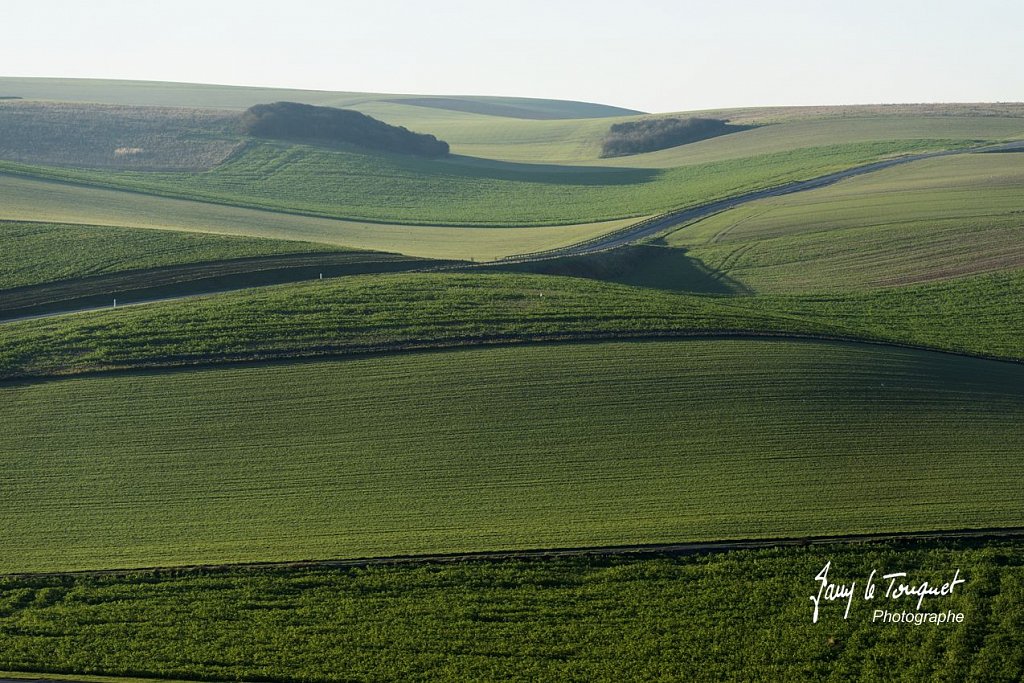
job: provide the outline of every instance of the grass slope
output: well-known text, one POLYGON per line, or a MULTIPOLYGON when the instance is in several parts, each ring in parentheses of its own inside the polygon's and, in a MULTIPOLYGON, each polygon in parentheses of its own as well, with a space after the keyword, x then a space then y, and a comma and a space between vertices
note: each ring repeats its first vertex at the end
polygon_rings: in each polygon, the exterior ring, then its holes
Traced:
POLYGON ((427 103, 442 109, 481 109, 479 113, 521 116, 528 118, 575 118, 613 116, 638 113, 632 110, 605 105, 571 101, 528 98, 475 96, 447 97, 344 92, 150 81, 0 77, 0 92, 29 99, 34 99, 126 105, 185 107, 241 110, 260 103, 287 100, 317 105, 352 108, 367 103, 388 103, 407 99, 416 105, 427 103))
POLYGON ((0 221, 0 290, 124 271, 222 260, 285 255, 351 251, 338 247, 312 243, 196 233, 66 224, 11 222, 0 221))
POLYGON ((511 226, 585 223, 640 216, 703 203, 735 194, 812 177, 896 155, 958 146, 958 141, 911 140, 818 147, 664 170, 590 168, 486 163, 471 159, 431 160, 271 143, 253 143, 227 162, 203 174, 188 174, 93 171, 0 163, 0 170, 39 177, 170 196, 337 218, 420 224, 511 226))
POLYGON ((435 226, 416 226, 355 222, 288 214, 47 181, 0 174, 0 192, 4 199, 0 207, 0 219, 131 227, 238 235, 301 242, 314 242, 345 247, 410 254, 423 257, 489 260, 512 254, 549 249, 589 239, 624 226, 633 220, 550 227, 518 228, 478 228, 435 226))
POLYGON ((719 299, 665 294, 577 279, 505 274, 405 274, 398 276, 355 277, 259 289, 204 298, 0 325, 0 377, 73 373, 103 369, 203 363, 273 357, 288 357, 532 340, 540 338, 581 338, 690 330, 829 329, 821 325, 778 322, 777 316, 719 299))
POLYGON ((0 325, 0 377, 61 375, 116 368, 138 368, 357 353, 415 348, 432 348, 559 339, 579 340, 637 336, 733 334, 811 334, 886 341, 1017 360, 1024 359, 1024 271, 912 287, 832 296, 722 297, 666 292, 576 278, 512 274, 410 274, 362 276, 267 288, 197 299, 0 325))
POLYGON ((0 505, 0 571, 55 570, 590 545, 1013 525, 1024 513, 1017 483, 1024 474, 1024 366, 917 351, 842 344, 720 340, 579 345, 458 351, 354 360, 87 378, 1 387, 4 426, 0 447, 6 489, 0 505))
POLYGON ((619 158, 600 159, 602 142, 612 124, 641 120, 637 117, 551 121, 527 121, 486 117, 461 117, 443 113, 434 116, 371 105, 360 105, 359 110, 396 125, 417 126, 449 142, 455 154, 518 162, 577 164, 602 167, 667 168, 728 160, 805 148, 895 140, 936 139, 967 141, 1000 140, 1024 137, 1024 107, 994 115, 981 115, 977 112, 965 111, 948 115, 926 115, 912 110, 894 114, 882 110, 856 117, 806 118, 797 117, 781 121, 772 115, 737 116, 737 112, 682 113, 678 116, 713 116, 726 119, 735 124, 754 125, 753 129, 660 151, 619 158))
POLYGON ((1024 617, 1024 547, 1018 542, 994 542, 982 549, 959 543, 765 550, 669 559, 516 561, 426 566, 134 574, 128 577, 33 577, 0 579, 0 666, 40 671, 94 672, 217 680, 341 681, 346 680, 497 680, 520 681, 614 680, 797 680, 1014 682, 1024 674, 1024 644, 1018 624, 1024 617), (871 622, 873 608, 914 609, 908 601, 855 602, 848 620, 835 604, 823 610, 820 623, 811 623, 812 578, 831 560, 831 576, 861 582, 873 571, 900 571, 939 586, 958 568, 966 581, 952 596, 926 599, 924 611, 954 610, 966 616, 963 624, 885 625, 871 622))
POLYGON ((108 306, 116 299, 119 305, 139 301, 346 275, 410 270, 440 265, 444 262, 379 252, 350 250, 318 244, 192 233, 90 226, 0 222, 0 318, 14 318, 56 311, 108 306))
POLYGON ((668 235, 667 244, 689 248, 688 255, 754 290, 766 292, 808 292, 893 286, 1024 266, 1024 154, 972 154, 926 160, 853 178, 826 188, 758 201, 712 216, 668 235))

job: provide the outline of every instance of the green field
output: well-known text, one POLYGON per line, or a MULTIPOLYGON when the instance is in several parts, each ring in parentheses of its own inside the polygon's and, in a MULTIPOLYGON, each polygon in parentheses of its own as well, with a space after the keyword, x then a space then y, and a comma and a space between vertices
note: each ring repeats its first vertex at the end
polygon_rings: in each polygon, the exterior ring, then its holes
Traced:
POLYGON ((13 318, 42 313, 111 305, 113 299, 125 303, 345 275, 402 271, 441 266, 450 263, 379 252, 352 250, 312 243, 172 231, 41 223, 0 222, 0 243, 6 248, 0 255, 0 316, 13 318))
POLYGON ((5 247, 0 253, 0 291, 13 288, 118 272, 232 259, 316 253, 343 253, 343 249, 314 243, 182 232, 143 230, 118 227, 40 223, 0 222, 0 243, 5 247))
POLYGON ((538 341, 697 335, 799 334, 891 342, 999 358, 1024 360, 1024 271, 919 286, 831 296, 722 297, 658 291, 584 279, 533 275, 450 273, 360 276, 232 293, 211 297, 0 325, 0 377, 61 375, 117 368, 140 368, 274 358, 285 358, 538 341))
POLYGON ((319 243, 344 247, 402 253, 421 257, 490 260, 514 254, 552 249, 592 238, 632 223, 633 219, 596 223, 547 227, 517 228, 484 228, 398 225, 347 221, 265 211, 233 206, 177 199, 12 176, 0 174, 0 191, 4 198, 0 208, 0 220, 26 221, 130 227, 211 233, 319 243))
POLYGON ((513 681, 619 680, 805 680, 901 681, 946 680, 985 683, 1013 683, 1024 673, 1024 645, 1018 623, 1024 618, 1024 549, 1019 542, 994 542, 986 549, 955 543, 746 551, 719 555, 634 561, 593 559, 495 562, 354 569, 236 570, 216 572, 138 573, 122 577, 0 578, 0 667, 42 671, 69 671, 186 679, 344 681, 508 680, 513 681), (873 570, 899 570, 938 584, 958 568, 967 581, 954 596, 927 600, 927 609, 963 612, 965 623, 939 626, 885 625, 871 622, 873 608, 905 609, 906 600, 887 605, 858 602, 846 621, 835 604, 813 625, 808 597, 815 591, 814 577, 829 560, 838 576, 861 581, 873 570))
POLYGON ((5 425, 0 441, 0 466, 8 474, 0 512, 1 571, 14 572, 614 544, 1014 525, 1024 512, 1019 492, 1024 442, 1024 366, 927 352, 818 342, 716 340, 499 348, 334 361, 84 378, 2 386, 5 425))
POLYGON ((974 154, 924 160, 849 179, 826 188, 753 202, 699 221, 669 234, 665 241, 672 246, 688 248, 688 256, 749 289, 761 292, 809 292, 897 286, 989 271, 1020 268, 1024 263, 1021 241, 1024 222, 1024 153, 974 154))
POLYGON ((714 298, 659 293, 577 279, 511 275, 441 274, 371 275, 265 288, 198 299, 0 325, 0 376, 67 374, 102 369, 217 362, 432 347, 462 346, 484 343, 621 336, 725 330, 827 331, 829 327, 794 321, 714 298))
POLYGON ((959 146, 965 143, 954 140, 896 140, 810 148, 670 169, 617 169, 496 163, 470 159, 426 160, 402 156, 260 142, 249 143, 246 149, 215 169, 201 174, 148 173, 69 169, 0 162, 0 170, 38 177, 169 196, 344 219, 421 224, 511 226, 585 223, 640 216, 703 203, 727 196, 804 179, 893 156, 959 146))
POLYGON ((576 245, 657 214, 905 155, 1024 139, 1024 104, 944 104, 761 108, 679 113, 726 120, 749 129, 645 154, 599 159, 609 126, 649 115, 597 104, 509 97, 442 97, 136 82, 0 78, 0 111, 0 317, 52 316, 0 323, 0 670, 221 681, 470 680, 1021 680, 1024 545, 992 539, 774 548, 675 558, 546 558, 334 567, 296 564, 316 560, 710 541, 999 528, 1008 534, 1024 525, 1024 153, 959 153, 866 172, 819 189, 754 201, 614 250, 524 262, 470 263, 576 245), (812 626, 808 598, 826 558, 845 578, 908 568, 935 578, 960 567, 968 582, 948 607, 965 611, 967 623, 938 628, 871 624, 865 605, 812 626), (451 142, 452 157, 430 160, 330 145, 267 142, 243 137, 236 123, 247 106, 284 100, 349 108, 451 142), (234 563, 283 563, 278 567, 222 567, 234 563))

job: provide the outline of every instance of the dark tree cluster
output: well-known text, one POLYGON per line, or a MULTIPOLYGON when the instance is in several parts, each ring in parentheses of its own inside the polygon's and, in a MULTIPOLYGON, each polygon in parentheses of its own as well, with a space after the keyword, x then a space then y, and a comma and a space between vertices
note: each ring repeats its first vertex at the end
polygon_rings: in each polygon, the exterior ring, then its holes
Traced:
POLYGON ((255 105, 244 113, 241 120, 243 132, 254 137, 299 141, 345 143, 380 151, 408 154, 431 158, 443 157, 449 154, 449 145, 432 135, 415 133, 403 127, 393 126, 356 111, 330 107, 316 106, 292 102, 275 102, 277 103, 255 105))
POLYGON ((723 120, 706 118, 659 118, 613 124, 603 142, 602 157, 609 157, 629 155, 669 148, 745 129, 747 127, 732 125, 723 120))
POLYGON ((19 100, 23 99, 22 97, 18 96, 0 96, 0 100, 19 100))

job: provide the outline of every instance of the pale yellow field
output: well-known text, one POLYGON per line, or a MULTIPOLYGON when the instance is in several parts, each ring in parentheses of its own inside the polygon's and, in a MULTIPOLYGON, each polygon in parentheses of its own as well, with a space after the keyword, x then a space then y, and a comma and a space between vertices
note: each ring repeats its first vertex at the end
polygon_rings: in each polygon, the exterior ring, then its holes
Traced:
POLYGON ((637 220, 633 219, 575 225, 515 228, 488 228, 398 225, 355 222, 280 213, 89 187, 0 174, 0 219, 180 230, 306 241, 434 258, 489 260, 519 253, 544 250, 578 242, 615 230, 637 220))

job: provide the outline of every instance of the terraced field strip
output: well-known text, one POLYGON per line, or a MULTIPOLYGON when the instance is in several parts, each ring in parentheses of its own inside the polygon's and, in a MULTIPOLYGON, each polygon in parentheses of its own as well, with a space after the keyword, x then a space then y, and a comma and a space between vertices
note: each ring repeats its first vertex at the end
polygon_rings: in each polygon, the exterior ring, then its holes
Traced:
POLYGON ((0 174, 0 193, 5 198, 0 208, 0 219, 100 226, 143 228, 309 242, 338 247, 394 252, 429 258, 450 258, 486 261, 526 250, 548 249, 585 240, 632 223, 633 219, 588 224, 525 228, 482 228, 414 226, 343 221, 163 197, 26 178, 0 174))
POLYGON ((671 168, 686 165, 700 164, 810 147, 889 140, 933 139, 961 140, 976 144, 982 141, 998 142, 1024 138, 1024 108, 1018 108, 1018 116, 920 115, 909 114, 895 115, 880 112, 872 116, 798 119, 782 121, 767 112, 745 116, 739 112, 720 112, 734 123, 755 124, 754 128, 673 148, 638 155, 598 160, 592 163, 609 167, 671 168))
POLYGON ((908 350, 807 342, 715 340, 506 348, 253 367, 74 379, 1 387, 0 464, 7 476, 0 511, 1 571, 16 572, 312 559, 688 541, 1016 525, 1024 516, 1017 483, 1024 472, 1024 366, 908 350))
POLYGON ((762 199, 703 218, 668 235, 667 244, 687 248, 689 255, 760 292, 807 292, 893 286, 1024 266, 1024 153, 947 156, 922 160, 802 193, 762 199))

